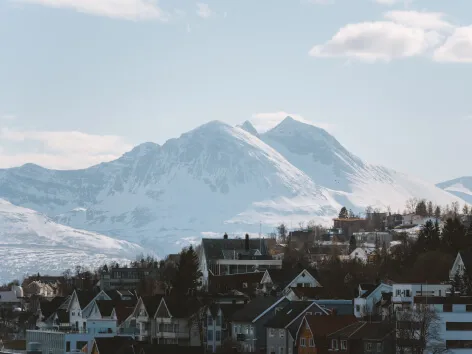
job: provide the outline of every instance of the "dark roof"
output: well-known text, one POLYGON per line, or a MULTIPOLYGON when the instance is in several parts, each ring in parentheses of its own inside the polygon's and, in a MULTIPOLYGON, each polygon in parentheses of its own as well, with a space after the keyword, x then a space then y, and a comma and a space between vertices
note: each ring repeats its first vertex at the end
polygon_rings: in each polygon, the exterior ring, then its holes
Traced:
POLYGON ((387 336, 394 331, 394 327, 390 323, 380 322, 373 322, 369 323, 364 321, 364 325, 352 334, 350 338, 354 339, 371 340, 382 340, 387 336))
POLYGON ((314 337, 323 337, 335 332, 353 323, 357 322, 356 317, 352 315, 344 316, 336 316, 332 315, 328 316, 319 316, 314 315, 310 316, 305 317, 309 325, 314 337))
POLYGON ((135 306, 129 306, 124 302, 120 302, 122 303, 118 303, 115 307, 115 310, 118 324, 120 324, 124 322, 133 312, 135 308, 135 306))
POLYGON ((184 303, 180 300, 174 296, 165 296, 164 300, 167 307, 172 316, 176 318, 187 318, 195 313, 201 308, 202 304, 197 298, 193 297, 189 297, 184 303))
POLYGON ((352 299, 350 300, 336 300, 323 299, 319 300, 316 300, 317 304, 323 308, 327 309, 329 311, 333 314, 340 315, 353 315, 354 311, 354 304, 352 299))
POLYGON ((143 302, 147 312, 150 317, 154 316, 163 297, 162 295, 154 295, 152 296, 144 296, 141 298, 143 302))
POLYGON ((464 264, 466 272, 472 274, 472 251, 460 251, 459 253, 464 264))
POLYGON ((137 298, 135 294, 129 290, 110 290, 105 292, 112 300, 120 300, 124 297, 129 297, 133 299, 135 299, 135 303, 137 302, 137 298))
POLYGON ((222 291, 234 289, 238 289, 240 290, 244 289, 243 283, 247 283, 247 287, 251 287, 251 284, 256 284, 260 283, 265 273, 266 272, 253 272, 249 273, 242 273, 230 275, 215 276, 211 275, 209 277, 209 291, 222 291))
POLYGON ((115 305, 114 301, 103 300, 99 300, 97 301, 96 302, 97 306, 100 312, 101 316, 105 316, 107 317, 111 316, 112 313, 115 306, 115 305))
POLYGON ((341 298, 334 292, 328 287, 303 287, 298 288, 291 288, 294 293, 300 298, 305 299, 336 299, 353 300, 349 299, 341 298))
POLYGON ((250 322, 252 321, 266 310, 276 303, 279 299, 275 297, 257 297, 247 304, 240 310, 234 313, 231 320, 238 322, 250 322))
POLYGON ((228 320, 232 319, 234 313, 241 310, 245 307, 245 304, 220 304, 219 306, 221 309, 223 314, 223 318, 226 320, 228 320))
POLYGON ((110 338, 95 338, 95 344, 100 354, 174 354, 202 354, 203 351, 202 347, 190 347, 174 345, 159 345, 136 341, 128 337, 112 337, 110 338))
POLYGON ((330 336, 338 338, 349 338, 355 333, 363 326, 364 326, 365 322, 355 322, 353 323, 348 325, 330 334, 330 336))
POLYGON ((84 309, 97 295, 97 293, 92 291, 90 291, 76 290, 77 297, 80 305, 81 309, 84 309))
MULTIPOLYGON (((202 246, 204 250, 207 261, 212 261, 220 259, 224 259, 224 254, 231 250, 235 252, 229 252, 237 255, 237 253, 245 253, 245 239, 211 239, 203 238, 202 241, 202 246)), ((254 239, 249 238, 249 251, 258 249, 261 253, 261 254, 266 256, 268 254, 267 249, 266 240, 258 238, 254 239)))
POLYGON ((44 300, 40 302, 40 306, 41 312, 45 319, 49 318, 61 305, 63 303, 67 300, 63 297, 56 297, 48 301, 49 300, 44 300))
POLYGON ((374 284, 360 284, 360 286, 362 290, 366 291, 365 293, 360 296, 363 298, 364 298, 368 297, 371 293, 377 289, 378 285, 374 284))
POLYGON ((421 296, 415 296, 414 299, 414 303, 417 304, 465 304, 472 305, 472 297, 470 296, 457 296, 439 297, 433 296, 435 297, 421 296))
POLYGON ((67 311, 64 309, 60 309, 56 311, 56 313, 58 317, 60 323, 69 323, 70 321, 69 315, 67 311))
POLYGON ((313 301, 295 301, 290 303, 281 310, 271 319, 267 322, 265 326, 271 328, 284 328, 287 326, 295 319, 306 311, 314 313, 315 312, 319 312, 324 313, 322 309, 313 301))

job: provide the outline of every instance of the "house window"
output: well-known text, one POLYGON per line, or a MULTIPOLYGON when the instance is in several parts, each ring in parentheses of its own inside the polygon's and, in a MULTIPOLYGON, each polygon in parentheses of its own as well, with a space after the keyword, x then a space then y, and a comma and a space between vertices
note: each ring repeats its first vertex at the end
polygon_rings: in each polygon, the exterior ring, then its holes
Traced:
POLYGON ((378 353, 382 352, 382 343, 377 343, 377 351, 378 353))
POLYGON ((300 346, 302 347, 306 347, 306 339, 305 338, 301 338, 300 342, 300 346))
POLYGON ((208 320, 207 323, 208 321, 208 326, 212 326, 213 324, 213 319, 211 315, 208 316, 208 320))
POLYGON ((372 343, 368 342, 366 343, 365 344, 365 351, 367 352, 371 352, 372 350, 372 343))
POLYGON ((309 343, 309 347, 315 347, 314 339, 312 338, 310 338, 309 343))
POLYGON ((235 325, 234 328, 234 332, 235 334, 239 334, 240 332, 240 328, 239 330, 240 326, 239 325, 235 325))
POLYGON ((466 312, 472 312, 472 305, 466 305, 466 312))
POLYGON ((269 336, 272 337, 276 336, 275 335, 275 329, 271 328, 270 328, 269 332, 269 336))
POLYGON ((218 315, 216 318, 216 326, 221 326, 222 318, 221 320, 221 315, 218 315))
POLYGON ((244 326, 243 334, 244 333, 245 334, 249 334, 249 326, 245 325, 247 326, 244 326))
POLYGON ((279 347, 279 354, 284 354, 284 347, 279 347))
POLYGON ((211 331, 208 331, 207 336, 208 341, 213 341, 213 331, 209 330, 211 331))
POLYGON ((405 295, 406 297, 410 297, 410 290, 405 290, 405 295))
POLYGON ((347 350, 347 341, 345 340, 341 340, 341 349, 343 350, 347 350))
POLYGON ((443 304, 443 312, 453 312, 452 309, 452 304, 443 304))
POLYGON ((254 327, 252 326, 250 326, 249 330, 249 334, 252 335, 254 334, 254 327))
POLYGON ((333 339, 331 344, 331 348, 334 350, 338 350, 338 340, 334 339, 333 339))
POLYGON ((280 338, 284 338, 284 331, 285 330, 281 329, 279 331, 279 336, 280 338))
POLYGON ((361 310, 361 309, 360 305, 356 305, 356 312, 360 312, 361 310))
POLYGON ((288 354, 292 354, 292 349, 290 346, 288 349, 288 354))
POLYGON ((221 341, 221 331, 216 331, 215 340, 217 341, 221 341))
POLYGON ((275 348, 273 347, 271 347, 270 353, 273 354, 277 354, 275 352, 275 348))

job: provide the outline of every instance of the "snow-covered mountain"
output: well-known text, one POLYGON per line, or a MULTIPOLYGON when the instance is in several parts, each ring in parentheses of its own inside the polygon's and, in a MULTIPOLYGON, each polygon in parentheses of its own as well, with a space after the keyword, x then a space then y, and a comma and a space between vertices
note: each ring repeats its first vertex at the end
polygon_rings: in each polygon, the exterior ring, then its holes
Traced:
POLYGON ((76 171, 56 171, 29 164, 18 168, 0 170, 0 196, 14 203, 46 214, 59 223, 97 232, 144 245, 161 255, 178 249, 183 243, 193 241, 204 235, 225 232, 258 232, 261 224, 266 232, 281 222, 297 225, 299 221, 315 220, 326 223, 344 205, 355 210, 362 210, 367 206, 382 207, 391 206, 392 210, 403 209, 407 199, 413 197, 426 198, 443 205, 458 199, 433 185, 382 167, 369 165, 350 153, 332 136, 323 130, 287 117, 281 124, 264 134, 259 134, 248 121, 238 128, 216 121, 210 122, 160 146, 152 143, 142 144, 115 161, 76 171))
POLYGON ((438 187, 462 199, 468 203, 472 204, 472 177, 468 176, 464 176, 466 177, 461 177, 453 180, 447 181, 437 184, 437 188, 438 187))
POLYGON ((149 254, 143 248, 135 244, 87 231, 74 229, 70 227, 57 224, 47 217, 35 211, 13 205, 5 200, 0 199, 0 250, 2 257, 0 272, 0 282, 8 281, 15 278, 20 279, 26 274, 34 274, 38 272, 45 274, 59 274, 68 268, 73 269, 75 265, 94 267, 111 262, 128 262, 137 258, 135 256, 149 254))

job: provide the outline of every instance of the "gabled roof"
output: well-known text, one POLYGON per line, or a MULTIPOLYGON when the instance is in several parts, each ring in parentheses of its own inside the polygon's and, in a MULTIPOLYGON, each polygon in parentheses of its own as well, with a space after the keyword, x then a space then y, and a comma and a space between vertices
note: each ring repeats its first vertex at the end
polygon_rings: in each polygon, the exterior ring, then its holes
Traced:
POLYGON ((245 282, 249 288, 253 284, 260 283, 265 273, 266 272, 252 272, 248 273, 242 273, 229 275, 215 276, 210 274, 209 279, 209 287, 210 291, 221 291, 233 289, 244 289, 243 285, 245 282))
POLYGON ((118 324, 120 325, 130 317, 133 312, 135 308, 135 305, 131 306, 126 305, 126 303, 122 302, 118 303, 115 307, 115 311, 117 319, 118 324))
POLYGON ((364 325, 357 331, 352 334, 350 338, 354 339, 371 340, 382 340, 394 331, 394 327, 390 323, 380 322, 371 322, 373 323, 364 322, 364 325))
POLYGON ((219 306, 223 314, 223 318, 226 320, 231 320, 233 316, 234 313, 241 310, 245 307, 245 304, 220 304, 219 306))
POLYGON ((154 295, 152 296, 147 296, 141 297, 143 303, 149 316, 153 318, 155 314, 163 297, 162 295, 154 295))
POLYGON ((115 306, 115 305, 114 301, 103 300, 102 300, 95 301, 95 302, 99 310, 102 317, 110 317, 112 313, 115 306))
POLYGON ((328 316, 319 316, 314 315, 310 316, 305 316, 305 321, 301 325, 307 322, 314 337, 324 337, 337 331, 353 323, 357 322, 357 318, 353 315, 343 316, 336 316, 332 315, 328 316))
POLYGON ((92 302, 94 298, 98 295, 98 293, 91 291, 76 290, 75 292, 77 296, 78 301, 81 308, 82 309, 83 309, 92 302))
MULTIPOLYGON (((204 250, 207 261, 212 261, 220 259, 225 259, 225 255, 227 256, 229 255, 228 251, 233 251, 233 259, 235 254, 240 253, 246 253, 245 246, 246 239, 213 239, 203 238, 202 241, 202 246, 204 250)), ((266 240, 258 238, 249 238, 249 253, 253 250, 259 250, 262 255, 264 256, 268 255, 267 250, 266 240)))
POLYGON ((241 322, 251 322, 275 304, 281 300, 275 297, 268 296, 270 297, 257 297, 247 304, 240 310, 234 313, 232 317, 232 321, 241 322))
POLYGON ((60 309, 56 311, 56 314, 58 318, 60 323, 63 324, 69 323, 70 321, 69 315, 67 311, 63 309, 60 309))
POLYGON ((332 299, 332 300, 336 299, 353 300, 349 299, 341 298, 334 292, 328 287, 302 287, 298 288, 290 288, 293 292, 298 298, 308 300, 312 300, 325 299, 323 300, 332 299))
POLYGON ((174 296, 165 296, 164 299, 166 305, 172 317, 179 318, 187 318, 195 313, 202 307, 202 303, 198 299, 194 297, 190 297, 183 303, 174 296))
POLYGON ((271 319, 265 324, 265 327, 272 328, 278 328, 283 329, 290 325, 294 320, 301 316, 307 311, 313 313, 318 312, 324 315, 327 315, 327 312, 316 304, 316 302, 312 301, 295 301, 290 303, 281 310, 271 319))
POLYGON ((465 267, 465 271, 471 274, 472 274, 472 251, 459 251, 460 256, 463 262, 465 267))
POLYGON ((39 305, 41 310, 41 314, 43 315, 45 319, 49 318, 56 310, 58 310, 61 305, 67 299, 63 297, 56 297, 50 300, 51 301, 45 300, 41 301, 39 305))

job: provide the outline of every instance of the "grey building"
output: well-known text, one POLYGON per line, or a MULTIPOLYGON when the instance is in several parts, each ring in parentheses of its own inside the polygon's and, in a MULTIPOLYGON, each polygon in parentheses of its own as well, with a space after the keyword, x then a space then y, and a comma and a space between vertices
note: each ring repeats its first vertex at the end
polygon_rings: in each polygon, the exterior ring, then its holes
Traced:
POLYGON ((297 332, 301 322, 306 314, 311 315, 316 315, 325 316, 329 314, 328 312, 316 303, 316 301, 296 301, 290 303, 276 313, 277 314, 266 323, 266 333, 267 343, 266 354, 291 354, 295 353, 294 345, 295 346, 297 332))
POLYGON ((100 275, 100 289, 105 291, 112 290, 133 290, 137 289, 144 279, 148 277, 156 276, 157 272, 157 269, 139 268, 113 268, 107 271, 103 271, 100 275))
POLYGON ((243 352, 255 352, 266 351, 267 344, 265 324, 276 315, 281 310, 291 302, 285 297, 278 298, 274 297, 258 297, 251 301, 242 309, 234 313, 231 320, 232 338, 242 344, 243 352))

